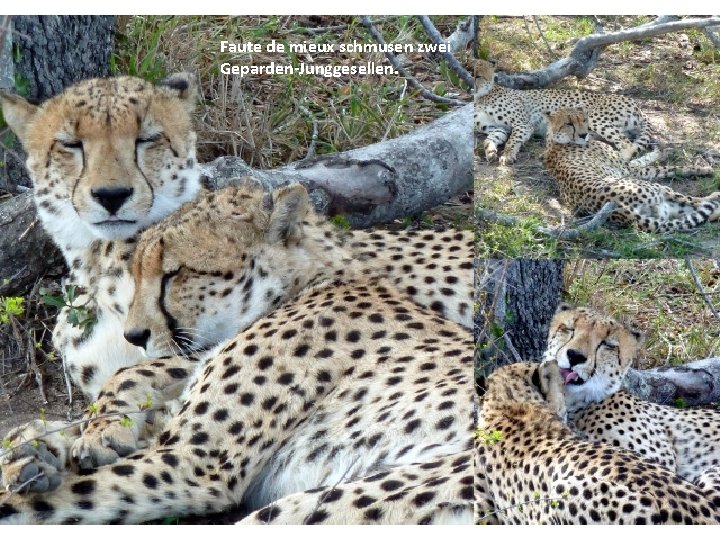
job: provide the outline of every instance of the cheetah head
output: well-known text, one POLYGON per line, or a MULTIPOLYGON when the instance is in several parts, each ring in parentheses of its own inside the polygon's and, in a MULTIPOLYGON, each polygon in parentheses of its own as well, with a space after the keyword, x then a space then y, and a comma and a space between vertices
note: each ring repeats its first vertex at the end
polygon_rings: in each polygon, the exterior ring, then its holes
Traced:
POLYGON ((480 60, 476 63, 475 72, 475 95, 479 97, 483 96, 490 92, 495 83, 495 69, 496 67, 495 62, 480 60))
POLYGON ((197 202, 188 204, 163 222, 150 228, 141 235, 134 257, 132 270, 135 288, 125 327, 125 338, 133 344, 142 347, 150 358, 207 350, 238 333, 297 293, 321 270, 327 257, 307 246, 304 228, 309 206, 308 192, 300 185, 290 185, 267 195, 257 184, 250 182, 243 186, 228 188, 204 195, 197 202))
POLYGON ((96 239, 122 239, 131 237, 144 228, 160 220, 197 195, 200 175, 195 154, 196 137, 190 123, 196 97, 196 86, 192 75, 180 73, 155 86, 139 78, 125 77, 84 80, 38 106, 32 105, 21 97, 3 94, 0 98, 5 119, 28 153, 27 166, 35 187, 34 196, 39 215, 59 246, 66 252, 74 246, 84 247, 96 239))
POLYGON ((585 145, 590 141, 589 132, 589 128, 587 116, 583 110, 570 108, 562 108, 549 115, 548 120, 548 125, 547 140, 548 144, 554 143, 561 144, 585 145))
POLYGON ((565 386, 566 404, 569 411, 575 411, 589 403, 601 401, 619 390, 625 375, 641 351, 643 343, 643 334, 636 329, 624 326, 613 319, 602 315, 589 308, 581 307, 574 308, 566 304, 561 304, 551 322, 548 339, 548 346, 545 356, 545 361, 556 360, 565 386))

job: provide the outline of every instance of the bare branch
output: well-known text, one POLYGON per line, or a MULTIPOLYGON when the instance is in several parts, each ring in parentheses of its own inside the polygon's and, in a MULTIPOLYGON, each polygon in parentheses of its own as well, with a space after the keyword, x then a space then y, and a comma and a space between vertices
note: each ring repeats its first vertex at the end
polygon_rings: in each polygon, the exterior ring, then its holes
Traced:
POLYGON ((707 27, 703 29, 705 36, 710 40, 714 47, 720 48, 720 26, 715 27, 707 27))
MULTIPOLYGON (((452 53, 443 51, 439 53, 453 71, 467 84, 469 88, 474 88, 474 78, 460 63, 453 55, 452 53)), ((428 16, 419 16, 419 19, 425 30, 435 45, 447 44, 428 16)))
POLYGON ((707 305, 716 319, 720 320, 720 315, 711 300, 709 296, 705 290, 697 274, 691 259, 687 258, 685 260, 685 264, 689 271, 697 289, 700 293, 704 300, 707 305))
MULTIPOLYGON (((398 73, 407 80, 411 87, 418 89, 422 97, 435 102, 458 106, 465 105, 464 101, 437 95, 427 89, 405 69, 401 66, 397 56, 393 53, 388 51, 384 53, 388 60, 398 73)), ((362 24, 367 27, 372 36, 379 44, 384 45, 386 43, 383 37, 373 24, 369 16, 362 16, 362 24)))
POLYGON ((449 46, 450 52, 455 53, 465 49, 469 43, 472 43, 476 41, 477 29, 479 20, 479 16, 471 16, 460 21, 455 30, 448 38, 446 42, 449 46))
POLYGON ((704 405, 720 400, 720 358, 716 357, 691 362, 678 366, 666 366, 645 370, 631 369, 626 376, 623 385, 625 389, 643 399, 662 404, 673 404, 678 400, 682 400, 686 406, 704 405))
POLYGON ((544 69, 512 75, 501 73, 496 74, 498 84, 505 87, 521 89, 546 87, 563 78, 571 75, 581 78, 586 77, 595 66, 600 55, 606 46, 626 41, 633 41, 693 28, 705 29, 720 26, 720 15, 704 18, 693 18, 667 21, 671 17, 661 17, 652 22, 634 28, 605 33, 599 32, 580 38, 576 43, 568 56, 552 63, 544 69))
MULTIPOLYGON (((579 225, 573 229, 550 228, 539 226, 535 229, 541 233, 562 240, 568 240, 575 239, 581 234, 595 229, 605 223, 617 206, 616 202, 610 201, 605 203, 599 211, 587 221, 579 225)), ((521 223, 520 219, 486 210, 478 210, 477 214, 479 218, 489 221, 497 222, 507 226, 514 226, 521 223)))

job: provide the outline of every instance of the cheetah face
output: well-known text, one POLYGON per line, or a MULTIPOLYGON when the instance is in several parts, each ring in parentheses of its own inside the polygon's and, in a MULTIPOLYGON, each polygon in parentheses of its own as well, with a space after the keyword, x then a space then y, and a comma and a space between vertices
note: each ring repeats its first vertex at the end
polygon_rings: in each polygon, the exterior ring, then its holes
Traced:
POLYGON ((586 145, 589 141, 589 127, 586 114, 580 109, 561 108, 549 116, 548 138, 553 142, 559 144, 570 144, 582 146, 586 145))
POLYGON ((483 96, 490 92, 494 85, 495 71, 495 64, 492 62, 482 60, 477 62, 475 72, 475 94, 479 97, 483 96))
POLYGON ((40 217, 61 248, 77 244, 79 236, 88 240, 129 238, 144 228, 160 220, 197 195, 200 176, 195 154, 195 134, 192 130, 190 116, 194 106, 196 92, 193 80, 188 74, 176 74, 160 86, 154 86, 141 79, 130 77, 85 80, 37 107, 16 96, 2 96, 3 111, 8 124, 20 139, 28 154, 27 165, 35 185, 35 199, 40 217))
POLYGON ((574 410, 581 404, 601 401, 619 390, 623 379, 642 347, 642 334, 636 330, 625 327, 609 317, 603 316, 588 308, 574 308, 564 304, 559 307, 551 323, 545 360, 556 360, 564 383, 568 410, 574 410))
POLYGON ((130 306, 124 334, 129 342, 144 349, 149 357, 161 357, 207 350, 238 333, 282 303, 296 283, 293 274, 284 271, 308 272, 301 262, 288 257, 288 252, 295 251, 308 204, 307 193, 301 186, 289 186, 266 196, 258 185, 229 188, 205 195, 195 204, 190 204, 141 235, 133 260, 134 296, 130 306))

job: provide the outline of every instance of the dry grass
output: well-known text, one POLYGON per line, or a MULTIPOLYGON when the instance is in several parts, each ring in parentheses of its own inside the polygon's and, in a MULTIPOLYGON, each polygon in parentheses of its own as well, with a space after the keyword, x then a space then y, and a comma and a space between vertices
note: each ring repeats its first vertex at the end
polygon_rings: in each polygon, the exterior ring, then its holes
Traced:
MULTIPOLYGON (((713 314, 694 282, 685 259, 600 261, 587 259, 570 262, 566 265, 564 281, 565 300, 575 304, 591 306, 619 319, 634 320, 646 334, 645 356, 640 366, 644 368, 662 365, 675 365, 702 358, 720 356, 720 322, 713 314)), ((713 260, 693 259, 692 263, 705 291, 716 309, 720 311, 720 269, 713 260)))
MULTIPOLYGON (((255 75, 246 77, 221 75, 218 68, 223 61, 239 64, 304 63, 341 65, 370 61, 386 64, 384 54, 340 53, 295 54, 266 52, 238 54, 220 53, 220 40, 266 44, 274 40, 285 44, 306 42, 318 44, 359 42, 372 43, 372 39, 356 17, 256 16, 230 17, 150 17, 136 16, 125 21, 115 65, 117 71, 156 80, 179 69, 198 72, 204 105, 198 114, 200 159, 206 161, 225 155, 240 156, 253 167, 270 168, 305 157, 310 143, 314 118, 318 127, 317 154, 330 153, 362 146, 404 133, 443 114, 448 108, 423 99, 407 88, 404 79, 398 76, 385 76, 325 78, 312 75, 255 75)), ((434 92, 470 101, 470 96, 447 72, 436 58, 420 53, 403 56, 413 75, 434 92)), ((412 43, 429 41, 417 19, 412 17, 385 17, 378 25, 387 42, 412 43)), ((434 17, 434 23, 447 36, 454 29, 460 17, 434 17)), ((470 50, 458 56, 461 63, 470 64, 470 50)))
MULTIPOLYGON (((658 132, 669 138, 667 163, 674 164, 717 165, 720 159, 720 54, 700 32, 687 32, 688 44, 682 48, 678 33, 640 42, 624 43, 608 47, 602 54, 598 65, 585 80, 566 79, 558 85, 628 95, 638 100, 658 132)), ((605 229, 584 237, 582 242, 556 242, 531 231, 535 223, 561 228, 572 228, 575 218, 558 202, 559 194, 555 181, 545 173, 539 158, 543 142, 534 139, 521 150, 518 161, 511 169, 495 172, 484 166, 477 170, 475 192, 478 205, 493 211, 521 217, 525 226, 509 227, 488 223, 489 239, 480 250, 489 255, 511 252, 511 256, 632 257, 715 256, 720 252, 720 224, 710 224, 690 233, 663 235, 643 234, 630 229, 605 229)), ((538 17, 539 23, 552 50, 547 49, 531 18, 526 29, 522 18, 485 17, 481 31, 483 53, 497 60, 500 68, 509 72, 540 68, 569 52, 573 40, 592 31, 592 25, 587 17, 538 17)), ((673 189, 691 195, 706 195, 717 190, 720 177, 720 171, 714 177, 672 180, 668 183, 673 189)), ((606 31, 637 25, 647 19, 637 17, 602 17, 606 31)))

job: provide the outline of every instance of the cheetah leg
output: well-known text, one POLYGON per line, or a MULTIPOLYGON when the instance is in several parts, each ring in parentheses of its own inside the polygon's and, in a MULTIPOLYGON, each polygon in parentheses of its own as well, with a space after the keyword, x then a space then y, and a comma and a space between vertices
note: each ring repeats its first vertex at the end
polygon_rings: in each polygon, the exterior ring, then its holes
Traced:
POLYGON ((110 464, 146 445, 164 426, 168 404, 179 397, 197 364, 197 359, 182 357, 164 358, 119 370, 105 385, 94 405, 98 417, 89 419, 80 437, 72 444, 71 457, 83 470, 110 464))
POLYGON ((238 523, 243 525, 264 524, 473 524, 473 481, 474 469, 470 450, 459 454, 437 458, 430 462, 399 466, 367 477, 360 480, 289 495, 251 514, 238 523))
POLYGON ((664 201, 653 205, 645 205, 641 208, 625 207, 621 208, 619 213, 641 230, 652 232, 666 233, 670 232, 691 230, 708 221, 720 221, 720 191, 703 198, 691 197, 666 189, 664 193, 664 201))
POLYGON ((38 419, 10 431, 4 440, 7 441, 6 448, 0 449, 0 467, 1 487, 12 492, 43 492, 55 489, 61 482, 62 476, 69 466, 70 447, 80 434, 79 425, 72 425, 59 421, 44 421, 38 419))
POLYGON ((487 137, 484 142, 485 155, 488 162, 494 162, 497 158, 498 152, 498 148, 505 144, 508 139, 508 131, 498 128, 492 128, 492 127, 487 130, 487 137))
POLYGON ((139 523, 168 516, 178 516, 199 513, 222 511, 233 504, 227 484, 229 477, 222 478, 217 468, 210 469, 205 462, 195 462, 191 457, 169 447, 136 454, 115 464, 97 469, 88 474, 68 476, 56 490, 43 494, 39 494, 0 496, 0 524, 47 523, 51 524, 96 523, 139 523))
POLYGON ((515 162, 518 153, 523 144, 524 144, 531 138, 534 131, 532 126, 532 124, 514 126, 512 132, 506 144, 503 154, 499 161, 502 166, 509 165, 515 162))
POLYGON ((686 167, 664 166, 646 167, 633 168, 633 175, 643 179, 656 179, 678 177, 709 176, 714 174, 713 168, 708 166, 702 167, 686 167))
POLYGON ((720 508, 720 466, 714 466, 704 471, 698 476, 694 482, 704 493, 716 508, 720 508))

